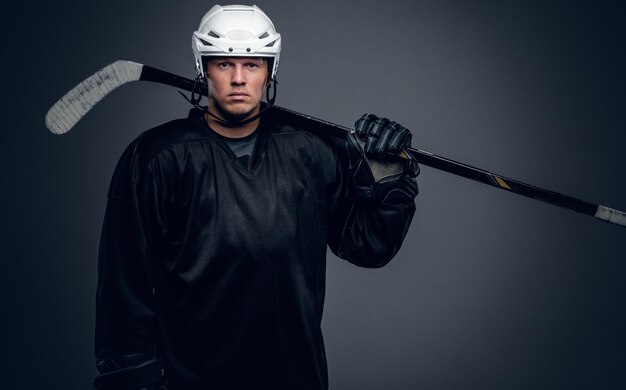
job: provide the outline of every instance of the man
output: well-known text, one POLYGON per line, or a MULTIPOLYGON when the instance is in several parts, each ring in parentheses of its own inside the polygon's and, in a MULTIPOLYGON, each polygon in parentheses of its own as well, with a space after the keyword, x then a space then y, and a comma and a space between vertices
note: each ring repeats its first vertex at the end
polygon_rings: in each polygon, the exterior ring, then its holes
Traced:
POLYGON ((94 382, 98 389, 138 389, 165 386, 169 389, 328 389, 325 352, 320 328, 325 288, 325 258, 327 244, 336 255, 362 267, 381 267, 397 253, 415 211, 417 165, 392 155, 409 145, 411 133, 396 123, 367 114, 358 121, 355 132, 339 143, 274 119, 261 109, 261 99, 265 92, 271 105, 270 88, 275 81, 280 51, 280 37, 269 18, 256 6, 215 6, 205 15, 192 38, 199 83, 208 83, 209 101, 206 109, 196 105, 187 118, 173 121, 144 132, 124 151, 112 179, 100 246, 96 322, 96 358, 100 374, 94 382))

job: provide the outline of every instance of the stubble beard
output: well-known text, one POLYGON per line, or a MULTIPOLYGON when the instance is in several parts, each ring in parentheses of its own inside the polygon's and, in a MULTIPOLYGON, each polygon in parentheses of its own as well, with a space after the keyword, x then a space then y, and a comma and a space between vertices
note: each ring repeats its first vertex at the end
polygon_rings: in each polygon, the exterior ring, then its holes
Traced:
POLYGON ((254 112, 259 106, 260 102, 250 110, 242 112, 238 112, 233 110, 230 110, 221 105, 216 99, 212 99, 212 105, 217 112, 218 116, 219 116, 225 120, 231 122, 239 122, 244 120, 251 116, 254 112))

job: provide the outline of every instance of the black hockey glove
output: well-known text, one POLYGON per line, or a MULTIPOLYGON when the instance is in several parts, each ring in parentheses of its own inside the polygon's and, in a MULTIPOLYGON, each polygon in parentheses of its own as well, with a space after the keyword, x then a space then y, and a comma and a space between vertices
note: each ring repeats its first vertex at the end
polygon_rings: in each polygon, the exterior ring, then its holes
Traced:
POLYGON ((99 390, 155 390, 164 389, 164 379, 163 371, 159 362, 150 354, 134 354, 114 358, 100 359, 96 365, 100 374, 94 379, 94 387, 99 390))
POLYGON ((355 129, 347 135, 346 142, 350 165, 350 170, 357 199, 363 203, 378 205, 388 205, 412 201, 418 193, 418 188, 415 178, 419 173, 419 165, 406 153, 400 154, 402 150, 410 147, 412 135, 409 130, 397 123, 384 118, 380 118, 372 114, 364 114, 355 124, 355 129))

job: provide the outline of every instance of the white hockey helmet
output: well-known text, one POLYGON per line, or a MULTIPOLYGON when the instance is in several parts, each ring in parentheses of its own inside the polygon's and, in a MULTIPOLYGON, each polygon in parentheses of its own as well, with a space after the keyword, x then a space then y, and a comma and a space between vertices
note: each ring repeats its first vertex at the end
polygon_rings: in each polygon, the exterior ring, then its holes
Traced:
POLYGON ((197 30, 193 33, 192 44, 198 75, 204 77, 204 66, 202 56, 247 57, 265 57, 269 59, 270 76, 273 80, 277 72, 281 47, 281 37, 267 15, 255 5, 250 6, 238 5, 229 5, 225 6, 215 5, 204 15, 197 30))

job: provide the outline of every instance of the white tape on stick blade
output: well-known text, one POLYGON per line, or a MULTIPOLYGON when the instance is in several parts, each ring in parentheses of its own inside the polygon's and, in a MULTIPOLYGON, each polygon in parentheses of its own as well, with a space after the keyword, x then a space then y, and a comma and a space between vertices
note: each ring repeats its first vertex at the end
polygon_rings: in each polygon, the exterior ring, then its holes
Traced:
POLYGON ((142 72, 143 65, 135 62, 119 60, 101 69, 91 76, 80 83, 66 94, 50 108, 45 119, 46 125, 50 131, 56 134, 63 134, 68 131, 92 108, 109 93, 125 83, 139 80, 142 72))

